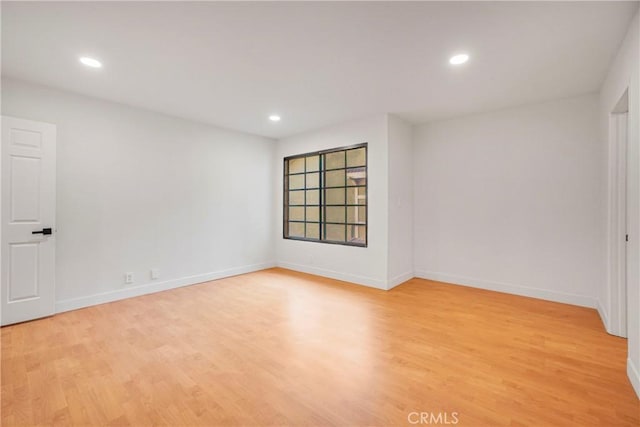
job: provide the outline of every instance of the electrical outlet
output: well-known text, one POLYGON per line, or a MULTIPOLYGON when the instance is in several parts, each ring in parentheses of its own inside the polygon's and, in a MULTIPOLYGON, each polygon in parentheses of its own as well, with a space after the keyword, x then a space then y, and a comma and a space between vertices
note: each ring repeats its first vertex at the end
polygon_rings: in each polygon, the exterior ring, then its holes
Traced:
POLYGON ((150 272, 151 278, 152 279, 157 279, 160 277, 160 273, 158 268, 152 268, 150 272))
POLYGON ((125 283, 128 284, 132 284, 134 280, 134 277, 133 272, 129 272, 125 273, 125 283))

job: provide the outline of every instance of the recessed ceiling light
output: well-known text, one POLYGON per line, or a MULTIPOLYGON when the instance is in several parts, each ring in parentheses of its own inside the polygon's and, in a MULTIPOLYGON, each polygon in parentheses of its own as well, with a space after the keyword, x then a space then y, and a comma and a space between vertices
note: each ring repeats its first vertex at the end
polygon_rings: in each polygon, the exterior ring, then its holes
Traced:
POLYGON ((469 58, 469 54, 457 54, 453 56, 452 56, 449 61, 451 65, 458 65, 463 64, 467 62, 469 58))
POLYGON ((278 115, 270 115, 269 118, 269 120, 276 122, 280 121, 281 119, 282 118, 278 115))
POLYGON ((81 63, 89 67, 96 68, 100 68, 102 67, 102 63, 96 59, 88 57, 80 57, 79 60, 81 63))

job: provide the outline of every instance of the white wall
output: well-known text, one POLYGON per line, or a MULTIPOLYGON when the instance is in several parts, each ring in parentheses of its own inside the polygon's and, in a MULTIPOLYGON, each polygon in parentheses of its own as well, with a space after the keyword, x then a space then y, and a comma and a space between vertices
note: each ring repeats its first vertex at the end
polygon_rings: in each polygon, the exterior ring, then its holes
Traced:
POLYGON ((380 115, 283 139, 278 142, 277 147, 275 175, 276 179, 277 206, 275 228, 277 263, 282 267, 352 282, 382 289, 387 289, 388 219, 388 148, 387 115, 380 115), (282 238, 283 198, 283 159, 287 156, 368 142, 368 248, 291 240, 282 238))
POLYGON ((274 140, 220 129, 125 106, 12 80, 2 79, 2 114, 57 124, 57 308, 63 310, 262 268, 274 264, 272 241, 273 165, 274 140), (124 272, 135 272, 135 285, 124 285, 124 272), (150 268, 160 268, 161 277, 153 282, 150 278, 150 268))
POLYGON ((427 124, 416 128, 414 161, 415 181, 415 276, 593 307, 599 286, 604 279, 604 237, 602 148, 597 135, 597 95, 578 97, 427 124))
MULTIPOLYGON (((628 204, 627 231, 629 235, 629 243, 627 244, 628 258, 631 262, 627 271, 627 295, 628 375, 638 395, 640 396, 640 204, 640 73, 640 20, 638 12, 632 22, 625 38, 603 84, 599 98, 599 113, 600 137, 606 147, 608 140, 609 115, 627 87, 629 89, 628 167, 628 204)), ((609 295, 609 284, 602 286, 599 295, 600 308, 606 325, 611 309, 609 295)))
POLYGON ((411 125, 390 114, 388 120, 389 196, 388 202, 389 218, 388 239, 389 243, 388 264, 388 289, 396 286, 413 277, 413 141, 413 129, 411 125))

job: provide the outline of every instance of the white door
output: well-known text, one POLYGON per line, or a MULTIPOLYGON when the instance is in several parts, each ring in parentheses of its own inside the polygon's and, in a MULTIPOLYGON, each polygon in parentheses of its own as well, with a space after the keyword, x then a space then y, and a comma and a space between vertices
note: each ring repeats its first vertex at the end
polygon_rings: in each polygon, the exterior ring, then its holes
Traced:
POLYGON ((624 252, 622 259, 624 266, 618 301, 619 336, 623 337, 627 337, 627 297, 628 299, 627 291, 630 278, 629 270, 635 261, 629 257, 632 253, 629 247, 630 224, 632 220, 629 212, 631 207, 628 201, 630 198, 629 172, 630 174, 629 161, 628 118, 628 112, 618 114, 618 134, 620 149, 624 151, 623 156, 624 165, 621 165, 622 170, 623 192, 620 197, 625 201, 621 206, 623 219, 625 238, 624 252))
POLYGON ((55 195, 56 129, 55 125, 2 116, 1 195, 2 200, 1 293, 1 323, 5 325, 52 315, 55 311, 55 195))

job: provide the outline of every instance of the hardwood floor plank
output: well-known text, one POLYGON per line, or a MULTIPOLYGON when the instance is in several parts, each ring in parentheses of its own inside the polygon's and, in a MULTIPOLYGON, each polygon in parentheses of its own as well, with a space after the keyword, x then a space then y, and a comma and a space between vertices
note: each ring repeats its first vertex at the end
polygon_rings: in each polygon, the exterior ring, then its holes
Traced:
POLYGON ((387 292, 281 269, 272 269, 60 314, 53 317, 1 328, 2 425, 227 425, 409 425, 410 413, 457 414, 458 425, 479 426, 640 426, 640 405, 626 377, 626 340, 606 334, 595 310, 418 279, 413 279, 387 292))

